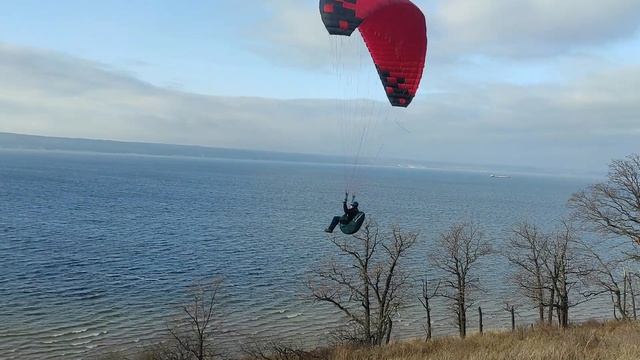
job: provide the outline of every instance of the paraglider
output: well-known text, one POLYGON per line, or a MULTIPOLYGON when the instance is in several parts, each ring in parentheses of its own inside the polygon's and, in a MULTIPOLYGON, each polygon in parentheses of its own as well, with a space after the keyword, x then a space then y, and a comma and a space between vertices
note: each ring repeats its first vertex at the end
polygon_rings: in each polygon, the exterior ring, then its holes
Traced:
MULTIPOLYGON (((427 55, 427 30, 425 17, 421 10, 409 0, 320 0, 319 5, 321 17, 326 29, 330 35, 341 36, 351 36, 355 30, 359 30, 382 84, 386 96, 393 107, 408 107, 416 96, 422 77, 427 55)), ((342 232, 349 235, 357 233, 364 222, 365 214, 358 210, 358 203, 352 200, 352 207, 347 207, 348 194, 343 203, 344 215, 334 217, 332 223, 325 231, 331 233, 339 223, 342 232)), ((366 124, 361 132, 355 155, 353 176, 362 152, 363 143, 368 131, 366 124)), ((366 119, 365 114, 352 114, 354 118, 366 119)), ((342 68, 341 64, 336 64, 337 69, 342 68)), ((354 110, 357 106, 346 107, 354 110)), ((341 56, 336 54, 337 62, 341 56)), ((350 116, 345 114, 347 122, 350 116)))
POLYGON ((351 206, 347 206, 348 196, 346 192, 343 204, 344 215, 340 216, 335 216, 332 221, 329 227, 325 229, 325 232, 332 233, 336 226, 340 223, 340 228, 343 233, 349 235, 357 233, 365 220, 365 214, 358 209, 359 204, 355 199, 355 195, 352 199, 351 206))
POLYGON ((336 35, 349 36, 358 28, 369 51, 381 80, 383 87, 392 106, 407 107, 413 99, 419 87, 425 65, 427 49, 427 33, 425 17, 421 10, 409 0, 320 0, 320 11, 323 22, 329 34, 336 35))

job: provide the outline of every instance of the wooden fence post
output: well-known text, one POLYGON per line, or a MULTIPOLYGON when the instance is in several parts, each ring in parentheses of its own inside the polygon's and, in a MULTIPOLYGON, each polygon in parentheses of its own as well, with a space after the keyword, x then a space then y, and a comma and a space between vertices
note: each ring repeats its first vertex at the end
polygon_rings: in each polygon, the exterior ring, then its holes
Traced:
POLYGON ((630 290, 631 299, 632 311, 633 319, 636 320, 637 320, 637 313, 635 297, 635 292, 632 283, 632 276, 629 276, 628 278, 629 292, 630 290))
POLYGON ((478 309, 479 315, 479 330, 480 334, 483 334, 483 316, 481 307, 479 305, 478 309))

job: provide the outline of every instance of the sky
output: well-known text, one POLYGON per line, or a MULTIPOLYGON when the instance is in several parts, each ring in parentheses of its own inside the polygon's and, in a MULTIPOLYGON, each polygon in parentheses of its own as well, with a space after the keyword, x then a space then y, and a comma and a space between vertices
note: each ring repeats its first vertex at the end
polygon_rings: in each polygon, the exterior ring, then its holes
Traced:
POLYGON ((472 164, 502 164, 564 169, 606 169, 609 160, 640 152, 640 0, 452 0, 414 1, 427 16, 429 40, 428 58, 420 91, 408 110, 389 107, 368 54, 357 34, 350 39, 330 37, 322 25, 316 0, 178 1, 59 1, 9 0, 0 4, 0 131, 40 135, 152 142, 335 155, 355 155, 472 164))

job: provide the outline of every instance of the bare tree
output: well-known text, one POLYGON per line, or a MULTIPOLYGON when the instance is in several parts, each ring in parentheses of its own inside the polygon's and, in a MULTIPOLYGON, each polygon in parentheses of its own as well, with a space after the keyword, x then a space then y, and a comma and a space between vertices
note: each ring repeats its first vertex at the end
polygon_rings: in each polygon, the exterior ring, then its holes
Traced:
POLYGON ((444 274, 442 281, 443 289, 439 295, 444 297, 450 301, 452 310, 456 317, 456 323, 461 337, 466 337, 467 317, 467 311, 474 303, 473 291, 479 289, 479 278, 473 276, 473 271, 477 265, 478 260, 491 253, 492 249, 477 226, 471 223, 461 223, 454 225, 446 232, 441 235, 435 252, 431 254, 431 260, 444 274))
POLYGON ((371 345, 380 345, 389 341, 393 326, 392 317, 407 298, 408 277, 400 268, 402 259, 416 242, 417 234, 402 231, 395 225, 389 235, 381 234, 375 222, 368 221, 359 233, 351 237, 332 237, 331 241, 338 248, 338 254, 342 261, 334 260, 324 267, 314 270, 314 274, 307 284, 315 301, 331 304, 345 315, 356 330, 352 340, 371 345))
POLYGON ((199 360, 214 359, 222 355, 214 346, 213 340, 217 333, 219 317, 218 311, 219 303, 219 295, 222 283, 221 279, 217 278, 198 282, 189 288, 190 302, 182 307, 182 316, 175 321, 168 329, 173 341, 164 345, 164 351, 158 353, 155 359, 188 360, 195 359, 199 360))
POLYGON ((426 341, 432 340, 432 334, 431 307, 430 302, 438 293, 440 288, 441 282, 438 282, 434 288, 430 289, 429 281, 426 275, 422 281, 422 290, 421 297, 419 297, 419 300, 426 312, 426 323, 424 327, 426 334, 426 341))
POLYGON ((569 205, 574 211, 576 217, 591 226, 593 230, 605 235, 624 236, 640 246, 640 155, 634 153, 623 160, 614 160, 609 167, 608 180, 604 183, 599 183, 591 186, 585 190, 574 194, 569 201, 569 205))
MULTIPOLYGON (((503 253, 510 263, 517 268, 517 272, 513 275, 512 280, 525 297, 529 298, 535 305, 538 310, 539 323, 545 322, 545 305, 551 302, 554 296, 554 288, 548 284, 544 265, 545 261, 544 256, 548 254, 546 250, 548 243, 548 236, 539 231, 535 225, 524 222, 514 226, 504 249, 503 253)), ((548 318, 550 322, 552 318, 552 311, 548 318)))
POLYGON ((511 319, 511 331, 514 332, 516 327, 515 318, 515 305, 508 303, 510 302, 505 302, 504 305, 503 310, 504 310, 510 313, 511 319))
POLYGON ((611 298, 614 309, 614 318, 619 319, 626 320, 630 318, 633 312, 628 310, 626 297, 629 292, 630 279, 624 269, 624 259, 614 255, 611 259, 605 259, 593 245, 583 243, 582 246, 585 251, 585 257, 589 264, 588 272, 585 278, 586 283, 593 287, 591 294, 595 295, 608 294, 611 298))
POLYGON ((554 297, 550 299, 551 303, 545 304, 556 310, 559 325, 564 328, 568 327, 569 323, 569 309, 589 300, 592 295, 589 291, 585 291, 580 287, 583 278, 589 274, 590 270, 585 265, 584 258, 579 250, 577 246, 579 240, 576 235, 576 231, 570 222, 562 221, 560 228, 551 235, 543 257, 546 274, 554 292, 554 297), (582 294, 582 297, 577 297, 578 294, 582 294))
POLYGON ((318 349, 310 351, 304 350, 301 344, 282 341, 271 340, 271 341, 252 342, 246 343, 242 345, 242 352, 246 356, 242 358, 247 360, 251 359, 260 360, 329 360, 329 349, 318 349))

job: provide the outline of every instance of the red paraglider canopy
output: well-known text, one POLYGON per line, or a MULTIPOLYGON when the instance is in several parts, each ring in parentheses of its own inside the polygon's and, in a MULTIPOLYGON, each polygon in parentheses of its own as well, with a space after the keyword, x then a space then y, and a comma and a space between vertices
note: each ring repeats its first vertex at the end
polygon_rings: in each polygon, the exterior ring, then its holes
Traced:
POLYGON ((369 50, 390 102, 394 106, 406 107, 410 104, 417 92, 424 68, 427 50, 427 36, 426 21, 424 15, 418 7, 409 0, 320 0, 320 12, 324 23, 330 34, 349 36, 358 28, 369 50))

